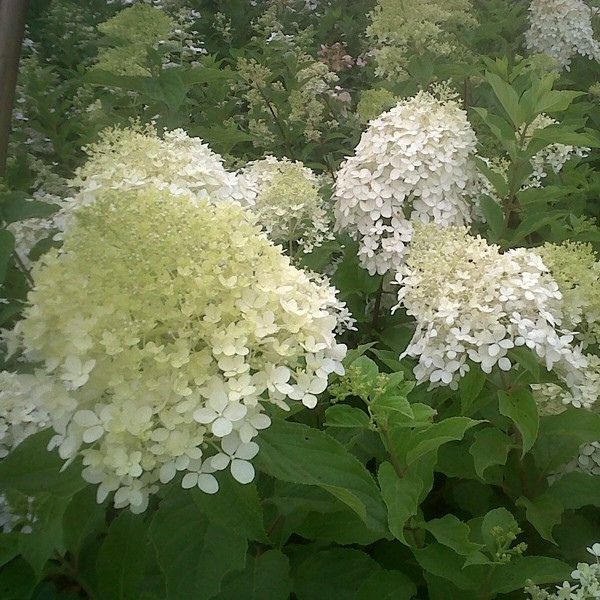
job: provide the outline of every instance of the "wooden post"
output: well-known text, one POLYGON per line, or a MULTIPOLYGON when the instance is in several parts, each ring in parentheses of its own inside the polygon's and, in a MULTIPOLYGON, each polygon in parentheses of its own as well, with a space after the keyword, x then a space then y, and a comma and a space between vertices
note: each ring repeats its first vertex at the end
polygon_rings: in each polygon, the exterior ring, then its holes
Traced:
POLYGON ((0 0, 0 178, 5 174, 8 148, 8 141, 10 133, 20 55, 25 28, 26 18, 29 0, 0 0))

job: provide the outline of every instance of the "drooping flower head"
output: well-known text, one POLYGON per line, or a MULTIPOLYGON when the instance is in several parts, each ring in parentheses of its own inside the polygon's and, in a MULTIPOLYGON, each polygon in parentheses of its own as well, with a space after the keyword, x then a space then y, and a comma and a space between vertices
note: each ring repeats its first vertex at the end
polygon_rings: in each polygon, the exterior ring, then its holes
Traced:
POLYGON ((562 297, 557 284, 538 255, 526 249, 516 249, 501 253, 497 246, 488 244, 483 238, 470 236, 466 229, 458 227, 440 228, 433 225, 422 225, 416 231, 407 261, 395 279, 401 286, 398 294, 399 302, 416 320, 416 331, 404 354, 419 359, 414 371, 418 382, 456 387, 458 381, 470 368, 468 360, 478 364, 484 372, 489 373, 497 366, 507 372, 513 366, 507 354, 514 346, 523 346, 530 349, 548 369, 560 370, 567 383, 576 383, 589 363, 579 348, 573 346, 573 333, 562 331, 562 297))
POLYGON ((373 121, 362 136, 353 156, 347 159, 338 173, 335 190, 337 227, 348 231, 360 244, 359 256, 362 264, 371 274, 397 270, 402 265, 407 248, 412 238, 415 222, 432 222, 442 226, 464 224, 470 222, 470 199, 465 190, 475 173, 471 160, 476 148, 476 138, 464 112, 455 101, 443 102, 422 91, 416 97, 399 102, 396 106, 373 121))
POLYGON ((228 467, 236 479, 244 484, 255 476, 250 460, 259 450, 253 438, 271 423, 264 406, 270 403, 286 408, 291 400, 313 408, 331 372, 341 372, 345 346, 337 344, 333 333, 337 323, 335 290, 292 266, 288 258, 262 234, 251 213, 234 203, 212 203, 148 188, 135 192, 104 192, 91 204, 78 210, 61 252, 49 251, 33 271, 35 284, 22 320, 7 338, 10 345, 19 345, 24 358, 40 365, 41 372, 63 391, 44 397, 44 405, 57 432, 53 442, 64 460, 83 457, 85 480, 98 484, 99 501, 115 491, 115 505, 142 512, 156 487, 183 472, 182 485, 214 493, 219 488, 214 472, 228 467))
POLYGON ((238 173, 239 186, 247 202, 256 214, 258 222, 263 226, 272 240, 287 247, 290 242, 297 242, 305 252, 310 252, 331 237, 330 226, 330 216, 324 201, 320 195, 320 181, 312 170, 304 166, 301 162, 267 156, 265 159, 251 162, 238 173))
POLYGON ((86 163, 78 170, 72 183, 79 191, 76 200, 78 205, 92 202, 101 191, 108 190, 133 190, 149 187, 167 191, 173 195, 189 195, 197 199, 211 198, 215 199, 236 197, 236 178, 225 170, 221 156, 213 152, 200 138, 190 137, 181 129, 166 132, 160 137, 153 125, 137 126, 127 128, 110 128, 103 131, 98 142, 83 149, 89 155, 86 163))
POLYGON ((592 22, 594 10, 582 0, 532 0, 529 10, 529 20, 530 26, 526 34, 526 44, 528 49, 533 52, 547 55, 554 59, 561 68, 569 68, 572 58, 578 54, 594 60, 600 60, 600 45, 594 37, 592 22))

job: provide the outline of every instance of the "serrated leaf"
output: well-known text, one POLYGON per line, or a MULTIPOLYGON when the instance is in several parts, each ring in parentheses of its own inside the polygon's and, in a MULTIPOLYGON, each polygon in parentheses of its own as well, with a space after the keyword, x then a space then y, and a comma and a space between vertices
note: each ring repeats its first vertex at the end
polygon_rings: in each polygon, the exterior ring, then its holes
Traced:
POLYGON ((12 233, 5 229, 0 229, 0 284, 5 280, 7 269, 13 252, 15 247, 15 239, 12 233))
POLYGON ((224 581, 222 590, 213 600, 274 600, 288 600, 292 589, 292 584, 289 572, 290 568, 287 556, 278 550, 269 550, 255 557, 249 558, 245 569, 241 572, 232 574, 224 581))
POLYGON ((400 478, 390 462, 383 462, 380 467, 378 473, 378 478, 384 500, 388 510, 388 523, 389 529, 395 537, 406 545, 409 545, 404 534, 404 529, 409 519, 417 514, 421 492, 424 487, 424 483, 413 470, 408 471, 404 477, 400 478))
POLYGON ((264 527, 262 506, 255 484, 242 485, 233 479, 229 474, 219 480, 220 489, 218 494, 206 494, 198 490, 192 490, 191 494, 195 504, 208 520, 232 530, 241 537, 265 543, 269 543, 268 537, 264 527))
POLYGON ((483 195, 480 200, 480 207, 492 234, 495 240, 500 240, 504 234, 505 228, 505 217, 503 208, 493 199, 487 195, 483 195))
POLYGON ((293 576, 295 594, 299 600, 355 600, 357 590, 364 580, 373 574, 381 572, 381 566, 366 554, 357 550, 342 548, 332 548, 332 549, 315 552, 299 565, 293 576))
POLYGON ((58 496, 69 497, 87 485, 80 475, 80 466, 76 463, 61 472, 64 463, 57 453, 46 449, 53 432, 47 429, 28 437, 5 458, 0 463, 0 488, 17 490, 25 494, 33 495, 44 492, 58 496))
POLYGON ((95 532, 102 531, 105 527, 105 505, 96 503, 96 491, 94 487, 88 486, 73 496, 68 505, 63 516, 63 526, 65 547, 75 556, 77 556, 87 536, 95 532))
POLYGON ((468 556, 478 552, 484 547, 470 540, 471 531, 469 525, 463 522, 454 515, 448 514, 440 518, 431 520, 420 525, 425 529, 432 533, 438 542, 450 548, 462 556, 468 556))
POLYGON ((564 509, 561 503, 556 499, 550 496, 543 496, 530 500, 524 497, 517 499, 516 504, 525 508, 527 520, 532 524, 543 538, 551 542, 556 544, 552 534, 553 528, 560 523, 564 509))
POLYGON ((295 483, 318 486, 326 490, 346 504, 360 516, 368 527, 376 531, 386 531, 386 510, 378 488, 372 477, 361 463, 341 444, 325 433, 302 424, 282 421, 275 421, 269 429, 261 433, 261 447, 256 460, 257 467, 262 471, 280 480, 295 483))
POLYGON ((485 471, 488 467, 495 465, 504 465, 511 448, 514 446, 512 439, 502 431, 496 428, 487 428, 474 433, 474 443, 469 447, 469 452, 473 457, 475 469, 479 477, 483 480, 485 471))
POLYGON ((523 124, 524 118, 523 112, 519 104, 519 96, 513 87, 508 83, 502 80, 496 73, 486 72, 485 78, 492 88, 501 105, 511 120, 516 129, 523 124))
POLYGON ((467 415, 470 411, 476 399, 478 398, 484 387, 486 382, 486 374, 476 365, 471 365, 470 370, 460 379, 459 386, 461 409, 462 415, 467 415))
POLYGON ((514 390, 509 394, 503 391, 499 391, 499 409, 501 414, 511 419, 517 428, 521 435, 522 451, 521 455, 524 456, 532 447, 536 440, 539 426, 539 418, 537 405, 530 390, 522 388, 518 390, 514 390))
POLYGON ((466 431, 481 422, 467 417, 450 417, 432 425, 427 428, 415 431, 412 440, 412 448, 407 452, 406 459, 407 463, 411 464, 426 454, 436 450, 442 445, 451 441, 461 440, 466 432, 466 431))
POLYGON ((220 591, 223 579, 228 573, 241 570, 245 567, 247 540, 226 528, 208 521, 191 498, 191 494, 186 494, 181 490, 177 490, 163 502, 154 516, 149 531, 150 538, 156 550, 159 565, 166 578, 167 597, 163 600, 209 600, 220 591))
POLYGON ((561 582, 569 578, 573 568, 563 562, 553 558, 537 556, 525 556, 511 560, 508 564, 499 565, 490 577, 489 588, 493 594, 507 593, 524 588, 530 579, 535 585, 561 582))
POLYGON ((99 600, 137 600, 144 578, 144 572, 150 548, 147 536, 147 526, 141 515, 135 515, 128 511, 123 511, 110 525, 107 535, 100 548, 96 562, 97 570, 97 583, 99 600))
POLYGON ((409 600, 416 595, 417 589, 415 585, 410 578, 400 571, 396 571, 382 570, 367 577, 362 583, 357 591, 356 600, 409 600))
POLYGON ((328 408, 325 413, 326 419, 325 426, 331 427, 352 428, 368 428, 370 424, 369 416, 362 410, 358 408, 343 404, 337 404, 328 408))
POLYGON ((487 566, 479 565, 464 566, 465 559, 450 548, 438 543, 434 543, 422 548, 413 550, 416 559, 421 567, 427 572, 431 573, 436 576, 450 581, 455 585, 462 590, 474 590, 478 589, 487 571, 487 566))
POLYGON ((490 551, 494 551, 496 547, 496 539, 492 533, 495 528, 499 528, 505 532, 519 530, 518 524, 514 516, 506 509, 502 507, 489 511, 484 517, 481 523, 481 537, 483 541, 487 546, 490 551))

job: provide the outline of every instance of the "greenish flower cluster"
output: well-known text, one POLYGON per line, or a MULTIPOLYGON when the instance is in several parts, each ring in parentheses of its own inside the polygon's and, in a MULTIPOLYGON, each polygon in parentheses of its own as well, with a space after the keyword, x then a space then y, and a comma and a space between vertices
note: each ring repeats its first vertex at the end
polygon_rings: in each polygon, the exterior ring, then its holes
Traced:
POLYGON ((371 22, 367 29, 367 36, 373 45, 373 51, 377 64, 376 74, 391 80, 406 79, 408 75, 406 69, 412 56, 421 54, 426 51, 438 56, 455 57, 465 51, 461 41, 461 32, 478 24, 473 15, 470 0, 379 0, 371 15, 371 22))

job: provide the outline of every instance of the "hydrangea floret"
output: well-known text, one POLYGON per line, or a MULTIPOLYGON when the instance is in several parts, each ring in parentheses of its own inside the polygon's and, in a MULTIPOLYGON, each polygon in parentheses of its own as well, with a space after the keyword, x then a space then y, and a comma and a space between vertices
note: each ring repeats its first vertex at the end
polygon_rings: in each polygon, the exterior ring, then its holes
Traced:
POLYGON ((526 46, 531 52, 545 54, 554 59, 559 67, 569 69, 572 58, 579 55, 595 60, 600 60, 600 44, 594 37, 594 31, 592 25, 592 18, 595 12, 584 0, 532 0, 529 9, 529 22, 530 26, 526 34, 526 46))
POLYGON ((137 191, 105 191, 94 203, 77 210, 61 251, 49 251, 33 269, 34 286, 22 321, 5 337, 9 347, 20 350, 23 359, 33 363, 62 390, 43 399, 56 434, 51 444, 67 462, 82 457, 84 480, 98 485, 99 502, 113 491, 115 506, 144 511, 150 494, 182 472, 182 485, 213 493, 219 488, 216 472, 227 468, 240 483, 247 483, 255 477, 251 460, 257 453, 256 435, 271 423, 264 407, 270 403, 287 410, 291 401, 314 407, 332 372, 343 373, 342 361, 347 348, 335 341, 337 321, 335 290, 292 266, 288 257, 261 232, 252 214, 234 202, 214 203, 202 199, 193 204, 188 197, 148 188, 137 191))
POLYGON ((471 236, 464 227, 440 228, 431 224, 417 227, 406 264, 397 275, 399 305, 416 319, 416 330, 404 354, 419 359, 413 371, 418 382, 429 382, 431 386, 447 385, 456 389, 459 380, 471 367, 469 361, 475 363, 487 374, 497 366, 502 371, 509 371, 514 366, 507 354, 511 348, 522 346, 531 350, 548 369, 562 369, 570 383, 578 382, 589 363, 579 347, 573 345, 574 335, 561 329, 563 317, 561 307, 562 295, 541 258, 533 252, 525 249, 513 249, 501 254, 498 246, 489 244, 479 236, 471 236))
POLYGON ((77 205, 93 202, 99 193, 105 190, 133 190, 149 187, 164 190, 173 195, 187 195, 197 199, 239 198, 235 175, 225 170, 222 157, 211 150, 200 138, 190 137, 181 129, 166 131, 161 137, 153 125, 135 125, 128 128, 109 128, 102 132, 99 141, 85 148, 88 159, 76 172, 72 185, 78 189, 76 200, 77 205))
POLYGON ((259 222, 273 241, 288 247, 296 242, 306 254, 328 239, 332 239, 330 211, 320 193, 321 182, 314 172, 299 162, 267 156, 265 159, 251 162, 238 173, 238 185, 247 203, 256 214, 259 222))
POLYGON ((402 101, 369 124, 352 156, 345 161, 339 171, 335 187, 337 229, 347 230, 359 243, 359 257, 362 265, 372 274, 398 270, 404 261, 405 254, 412 238, 415 222, 427 223, 432 222, 442 226, 467 224, 471 219, 471 202, 467 190, 476 173, 472 161, 477 140, 464 112, 455 101, 442 102, 427 92, 422 92, 413 98, 402 101))

